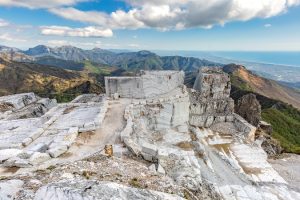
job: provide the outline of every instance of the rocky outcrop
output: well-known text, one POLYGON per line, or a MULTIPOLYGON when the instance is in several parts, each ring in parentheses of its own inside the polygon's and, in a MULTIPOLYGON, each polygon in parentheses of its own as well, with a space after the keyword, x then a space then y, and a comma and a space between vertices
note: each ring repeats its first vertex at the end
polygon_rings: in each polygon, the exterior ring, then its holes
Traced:
POLYGON ((228 75, 222 72, 221 68, 201 68, 198 75, 194 85, 194 90, 190 90, 190 100, 191 104, 190 109, 190 124, 195 126, 202 127, 209 127, 215 123, 222 122, 229 122, 233 121, 232 114, 234 110, 234 101, 229 97, 231 88, 230 79, 228 75))
POLYGON ((235 112, 241 116, 251 124, 255 126, 259 126, 258 125, 261 120, 261 106, 259 102, 256 98, 256 95, 251 93, 243 96, 239 99, 235 108, 235 112))
POLYGON ((282 153, 283 151, 283 149, 278 141, 271 136, 272 132, 272 125, 264 121, 260 121, 256 132, 256 140, 261 146, 268 155, 268 157, 274 157, 282 153))
POLYGON ((34 200, 45 200, 43 199, 52 200, 64 199, 75 200, 91 200, 95 199, 110 200, 144 199, 171 200, 182 200, 184 199, 176 195, 169 194, 155 191, 143 189, 133 188, 111 182, 84 181, 68 181, 50 184, 39 189, 36 194, 34 200))

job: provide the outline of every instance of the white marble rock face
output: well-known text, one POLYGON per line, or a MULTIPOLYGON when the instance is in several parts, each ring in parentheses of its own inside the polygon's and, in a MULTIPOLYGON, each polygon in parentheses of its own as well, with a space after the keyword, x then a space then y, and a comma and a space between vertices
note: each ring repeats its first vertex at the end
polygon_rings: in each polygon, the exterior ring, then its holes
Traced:
POLYGON ((105 82, 106 92, 107 96, 112 97, 116 92, 120 97, 125 98, 136 98, 134 99, 152 98, 164 94, 168 93, 168 92, 173 90, 183 84, 184 78, 184 72, 180 71, 144 71, 140 76, 134 77, 105 77, 105 82))

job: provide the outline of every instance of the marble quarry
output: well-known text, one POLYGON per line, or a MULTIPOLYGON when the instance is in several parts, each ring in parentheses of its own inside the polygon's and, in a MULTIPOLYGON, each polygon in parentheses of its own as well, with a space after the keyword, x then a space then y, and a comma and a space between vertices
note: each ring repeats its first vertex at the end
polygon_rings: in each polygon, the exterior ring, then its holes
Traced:
POLYGON ((137 98, 135 99, 151 98, 163 94, 167 93, 178 87, 183 82, 184 78, 184 72, 170 71, 141 71, 141 75, 134 77, 105 77, 105 81, 106 95, 111 98, 115 93, 120 97, 125 98, 137 98))
POLYGON ((204 68, 200 70, 193 89, 188 89, 184 84, 184 73, 175 71, 145 71, 136 77, 106 77, 106 95, 85 94, 78 97, 69 103, 58 104, 53 100, 41 98, 31 93, 0 98, 1 111, 0 128, 0 175, 2 167, 16 167, 24 169, 40 169, 30 175, 20 173, 0 182, 0 199, 40 200, 45 198, 50 200, 63 199, 79 200, 84 199, 212 199, 239 200, 279 200, 286 199, 295 200, 300 199, 300 193, 272 167, 268 161, 266 152, 260 147, 261 143, 254 138, 256 128, 234 112, 234 103, 230 96, 230 78, 218 68, 204 68), (72 149, 75 141, 82 133, 95 132, 93 148, 100 148, 94 144, 102 143, 112 146, 113 157, 105 155, 104 146, 95 153, 72 162, 67 162, 63 155, 72 149), (60 164, 53 166, 46 165, 46 169, 40 168, 48 162, 56 159, 60 160, 60 164), (42 105, 44 110, 36 115, 31 111, 42 105), (41 182, 31 179, 39 177, 41 182), (44 180, 39 173, 43 173, 44 180))

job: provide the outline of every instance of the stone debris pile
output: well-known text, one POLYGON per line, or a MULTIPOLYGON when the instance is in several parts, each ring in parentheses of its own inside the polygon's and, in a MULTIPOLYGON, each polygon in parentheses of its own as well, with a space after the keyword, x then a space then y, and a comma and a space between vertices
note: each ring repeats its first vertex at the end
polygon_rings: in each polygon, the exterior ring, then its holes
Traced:
MULTIPOLYGON (((3 166, 12 167, 28 167, 42 163, 52 158, 56 158, 66 152, 75 141, 79 133, 94 131, 100 127, 105 115, 107 108, 107 103, 105 97, 102 95, 83 95, 76 98, 73 102, 64 104, 57 104, 50 109, 50 110, 40 117, 10 120, 8 116, 6 119, 0 120, 0 163, 2 162, 3 166)), ((39 97, 31 93, 29 94, 24 94, 12 96, 9 96, 6 101, 4 96, 1 101, 10 102, 15 108, 22 109, 28 106, 33 109, 40 104, 34 104, 34 102, 40 102, 39 97), (14 102, 10 100, 14 98, 14 102), (32 105, 29 105, 29 101, 32 105)), ((18 110, 14 110, 14 112, 9 114, 11 116, 18 112, 18 110)))
POLYGON ((33 93, 25 93, 23 94, 19 94, 7 96, 0 97, 0 120, 5 120, 21 119, 28 118, 39 117, 43 115, 49 110, 55 106, 57 106, 57 103, 55 99, 43 98, 38 97, 38 96, 33 93))

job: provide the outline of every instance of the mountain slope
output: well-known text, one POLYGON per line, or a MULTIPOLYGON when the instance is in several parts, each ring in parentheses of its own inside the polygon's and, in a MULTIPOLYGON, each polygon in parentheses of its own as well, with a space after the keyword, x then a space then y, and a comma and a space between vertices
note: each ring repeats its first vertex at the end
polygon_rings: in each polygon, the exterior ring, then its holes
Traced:
MULTIPOLYGON (((60 97, 59 100, 63 100, 62 96, 66 95, 70 98, 79 94, 72 94, 68 91, 73 88, 81 88, 79 86, 88 84, 92 88, 98 88, 93 92, 99 92, 103 91, 103 88, 99 86, 95 79, 79 72, 69 71, 62 69, 51 67, 44 65, 35 64, 29 63, 21 63, 0 58, 0 95, 5 95, 17 93, 28 92, 34 92, 42 96, 54 96, 58 95, 60 97)), ((79 91, 79 93, 92 92, 85 88, 86 91, 79 91)))
POLYGON ((239 87, 245 87, 242 89, 255 92, 269 98, 279 100, 286 103, 290 104, 299 109, 300 109, 300 93, 295 90, 292 89, 285 86, 281 85, 275 81, 261 77, 247 70, 244 66, 232 64, 223 67, 223 70, 227 73, 228 73, 232 76, 233 80, 232 80, 234 85, 239 85, 239 87))

